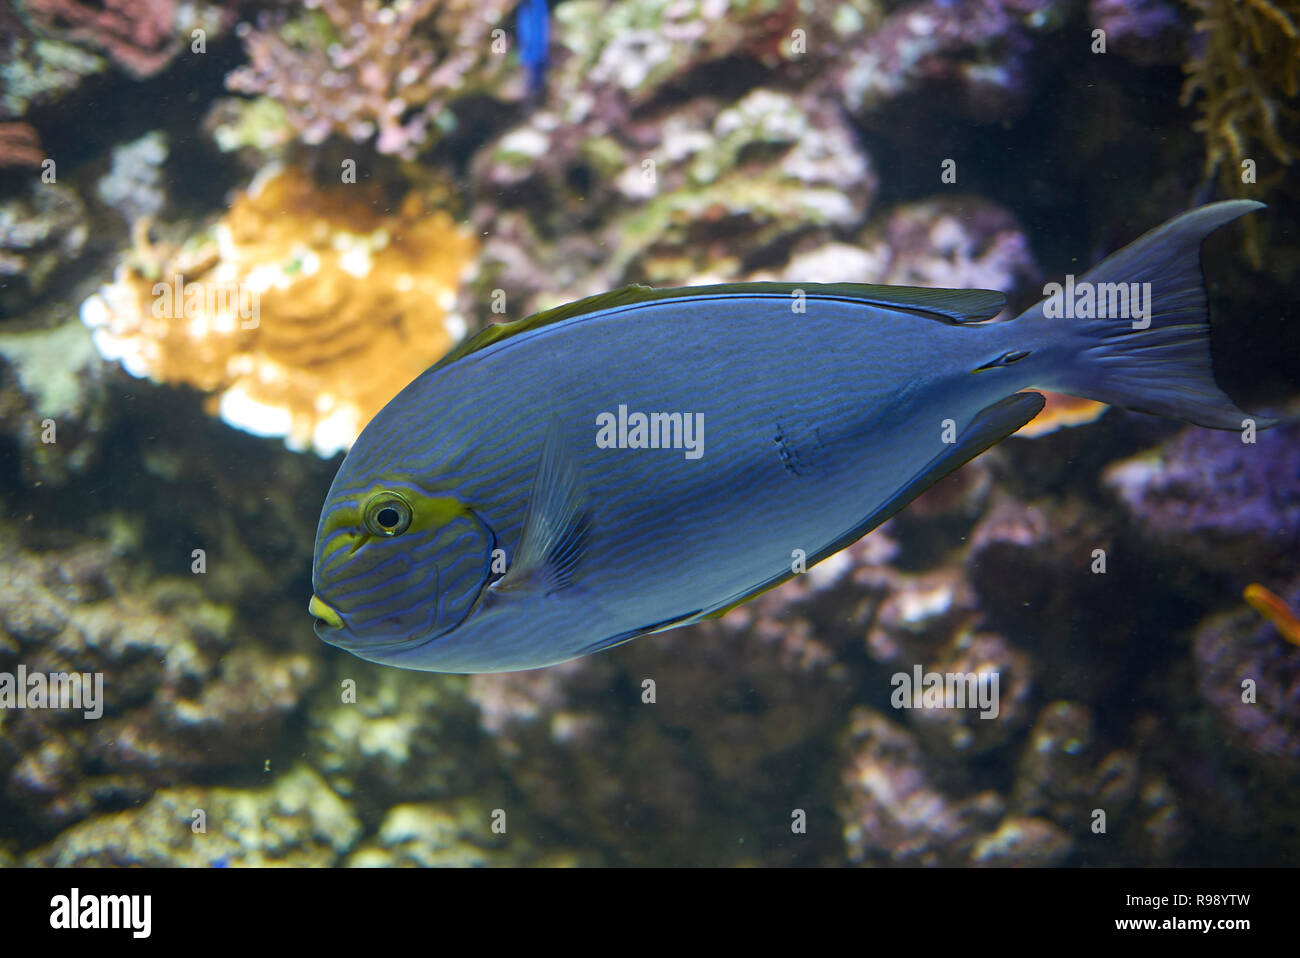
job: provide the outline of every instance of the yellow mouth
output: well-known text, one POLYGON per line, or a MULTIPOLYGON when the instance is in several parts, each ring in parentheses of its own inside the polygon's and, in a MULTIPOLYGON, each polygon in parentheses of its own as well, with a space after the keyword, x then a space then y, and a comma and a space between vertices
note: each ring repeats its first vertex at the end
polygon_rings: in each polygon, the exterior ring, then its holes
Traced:
POLYGON ((308 606, 309 613, 334 628, 343 628, 343 621, 336 611, 317 596, 313 594, 308 606))

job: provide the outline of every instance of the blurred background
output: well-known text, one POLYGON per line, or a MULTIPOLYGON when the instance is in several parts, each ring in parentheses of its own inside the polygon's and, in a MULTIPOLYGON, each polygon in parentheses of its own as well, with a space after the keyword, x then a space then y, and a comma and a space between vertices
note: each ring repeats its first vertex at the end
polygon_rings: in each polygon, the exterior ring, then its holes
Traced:
POLYGON ((1300 850, 1294 799, 1300 779, 1300 327, 1295 318, 1300 3, 1295 0, 562 0, 309 0, 0 0, 0 672, 102 672, 105 714, 0 708, 0 865, 1000 865, 1295 864, 1300 850), (317 641, 306 610, 316 518, 334 472, 360 427, 411 379, 474 330, 631 282, 660 286, 755 280, 863 282, 1005 290, 1014 312, 1165 219, 1199 203, 1241 196, 1269 204, 1206 243, 1217 377, 1240 406, 1285 420, 1254 440, 1055 397, 1041 419, 946 480, 850 550, 715 622, 654 636, 547 671, 464 678, 372 666, 317 641), (1000 675, 1000 712, 891 708, 891 676, 914 668, 1000 675))

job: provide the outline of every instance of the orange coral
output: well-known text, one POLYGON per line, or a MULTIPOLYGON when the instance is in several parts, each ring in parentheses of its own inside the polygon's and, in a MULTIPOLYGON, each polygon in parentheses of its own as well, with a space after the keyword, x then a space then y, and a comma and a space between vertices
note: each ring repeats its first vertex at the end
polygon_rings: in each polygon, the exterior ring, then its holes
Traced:
POLYGON ((81 313, 104 357, 119 360, 130 373, 166 383, 187 383, 211 394, 208 408, 233 425, 261 435, 283 435, 291 449, 312 447, 325 456, 348 447, 368 420, 407 383, 444 354, 465 331, 465 321, 454 313, 457 289, 476 253, 476 242, 442 210, 429 210, 419 195, 408 194, 395 215, 382 215, 361 186, 321 189, 299 170, 269 174, 240 196, 214 228, 170 255, 159 255, 142 243, 138 253, 146 265, 121 265, 114 283, 86 302, 81 313))

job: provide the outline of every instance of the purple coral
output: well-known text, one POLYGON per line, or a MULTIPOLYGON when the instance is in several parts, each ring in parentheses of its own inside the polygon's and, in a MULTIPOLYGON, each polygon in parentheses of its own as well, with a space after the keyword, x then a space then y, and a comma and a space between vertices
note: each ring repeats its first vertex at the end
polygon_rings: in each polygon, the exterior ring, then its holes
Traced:
MULTIPOLYGON (((1195 646, 1198 685, 1202 695, 1230 731, 1232 740, 1263 757, 1285 760, 1293 766, 1300 764, 1300 649, 1284 640, 1275 627, 1252 610, 1240 610, 1208 619, 1196 633, 1195 646)), ((1283 595, 1291 609, 1300 608, 1300 577, 1283 595)))
POLYGON ((1108 468, 1105 478, 1147 535, 1182 554, 1194 556, 1201 567, 1258 577, 1269 571, 1283 571, 1300 551, 1300 425, 1290 423, 1254 435, 1254 442, 1243 441, 1243 434, 1188 428, 1158 449, 1108 468))

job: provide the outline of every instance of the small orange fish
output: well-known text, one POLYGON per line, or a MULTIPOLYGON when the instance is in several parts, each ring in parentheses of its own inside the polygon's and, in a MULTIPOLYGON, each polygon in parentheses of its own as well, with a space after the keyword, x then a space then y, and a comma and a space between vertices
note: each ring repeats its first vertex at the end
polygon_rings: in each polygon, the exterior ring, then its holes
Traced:
POLYGON ((1300 647, 1300 620, 1283 599, 1265 587, 1253 582, 1244 591, 1244 597, 1248 604, 1272 623, 1285 640, 1300 647))

